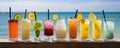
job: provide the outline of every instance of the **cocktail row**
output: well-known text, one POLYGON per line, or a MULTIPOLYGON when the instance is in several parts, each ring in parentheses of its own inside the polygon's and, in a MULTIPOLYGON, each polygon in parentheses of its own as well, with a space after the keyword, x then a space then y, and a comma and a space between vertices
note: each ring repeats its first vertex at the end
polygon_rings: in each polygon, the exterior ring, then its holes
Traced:
POLYGON ((94 14, 96 13, 90 12, 90 13, 87 19, 83 19, 85 18, 81 15, 83 14, 78 13, 78 10, 76 10, 75 17, 68 17, 67 22, 69 24, 66 24, 65 19, 62 18, 56 13, 52 15, 52 19, 49 18, 49 8, 48 11, 48 18, 42 22, 42 20, 37 20, 37 15, 35 11, 33 12, 28 12, 28 19, 26 16, 27 12, 27 8, 25 11, 24 18, 23 20, 20 13, 19 13, 14 16, 14 19, 11 18, 11 6, 9 9, 9 15, 8 26, 9 40, 12 41, 16 41, 18 38, 18 23, 20 20, 21 30, 21 40, 24 41, 29 41, 30 37, 30 26, 32 26, 34 31, 34 40, 37 41, 41 41, 40 34, 42 28, 43 26, 44 31, 44 35, 48 38, 44 40, 47 41, 52 42, 53 40, 53 38, 50 38, 54 35, 56 35, 55 38, 56 36, 57 40, 65 40, 67 35, 66 35, 68 31, 70 41, 71 40, 75 40, 77 38, 78 34, 77 34, 79 29, 80 33, 80 39, 85 41, 85 40, 89 38, 90 30, 92 27, 92 38, 93 40, 97 40, 100 39, 101 35, 102 31, 104 35, 104 39, 107 40, 112 40, 114 35, 113 36, 114 30, 114 21, 113 19, 109 19, 105 17, 105 14, 103 9, 103 14, 104 20, 98 19, 96 15, 94 14), (32 21, 32 25, 30 25, 30 21, 32 21), (90 22, 92 26, 91 28, 90 26, 90 22), (80 29, 77 28, 80 27, 80 29), (55 24, 53 23, 56 22, 55 24), (55 25, 55 29, 54 27, 55 25), (103 27, 103 31, 102 29, 103 27), (54 32, 55 30, 55 34, 54 32))

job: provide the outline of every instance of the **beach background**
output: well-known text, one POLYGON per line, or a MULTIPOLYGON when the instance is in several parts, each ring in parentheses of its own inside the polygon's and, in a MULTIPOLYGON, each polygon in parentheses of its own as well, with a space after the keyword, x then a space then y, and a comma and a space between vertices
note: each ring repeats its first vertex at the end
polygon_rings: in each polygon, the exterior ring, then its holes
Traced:
MULTIPOLYGON (((0 12, 0 39, 8 39, 8 25, 9 13, 7 12, 0 12)), ((106 16, 106 18, 110 18, 114 19, 114 39, 119 39, 120 37, 120 24, 119 26, 120 22, 120 12, 105 12, 106 16)), ((65 19, 66 27, 67 39, 69 35, 68 34, 68 17, 74 17, 75 13, 76 12, 50 12, 50 19, 52 19, 52 14, 56 13, 59 14, 60 18, 64 18, 65 19)), ((47 12, 37 12, 37 18, 38 20, 42 20, 44 24, 44 21, 45 19, 46 21, 47 16, 47 12)), ((101 19, 102 23, 104 22, 103 19, 104 19, 103 16, 102 12, 94 12, 97 16, 98 19, 101 19)), ((34 37, 34 33, 32 25, 32 21, 29 23, 31 24, 30 29, 30 38, 33 39, 34 37)), ((90 12, 78 12, 80 13, 84 16, 82 17, 87 19, 89 15, 90 12)), ((18 35, 19 33, 18 37, 20 40, 21 36, 21 28, 20 24, 21 25, 19 20, 19 25, 17 26, 19 26, 18 30, 19 28, 18 35)), ((42 40, 44 37, 44 26, 43 28, 44 25, 43 23, 42 26, 41 35, 40 33, 42 40)), ((20 13, 22 15, 22 19, 24 16, 24 12, 12 12, 12 19, 16 13, 20 13)), ((91 31, 92 27, 90 22, 90 29, 89 27, 90 31, 89 38, 92 39, 92 29, 91 31)), ((78 25, 78 34, 77 38, 80 38, 80 22, 78 25)), ((55 33, 56 27, 55 29, 56 25, 56 21, 54 21, 54 39, 55 37, 55 33)), ((104 32, 102 29, 101 39, 105 38, 104 37, 104 33, 102 32, 104 32)), ((28 13, 27 16, 28 18, 28 13)), ((103 29, 103 26, 102 27, 103 29)))

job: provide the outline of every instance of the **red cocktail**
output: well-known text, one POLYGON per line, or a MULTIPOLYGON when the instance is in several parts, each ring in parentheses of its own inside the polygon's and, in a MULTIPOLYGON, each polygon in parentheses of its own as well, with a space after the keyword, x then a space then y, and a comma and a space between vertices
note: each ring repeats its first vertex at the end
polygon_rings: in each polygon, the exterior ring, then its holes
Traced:
POLYGON ((18 20, 11 19, 9 20, 8 21, 8 26, 9 38, 11 41, 14 40, 16 40, 18 37, 18 20))
POLYGON ((49 38, 51 36, 52 36, 54 31, 53 22, 52 20, 45 20, 44 23, 44 35, 47 36, 49 41, 50 41, 49 38))

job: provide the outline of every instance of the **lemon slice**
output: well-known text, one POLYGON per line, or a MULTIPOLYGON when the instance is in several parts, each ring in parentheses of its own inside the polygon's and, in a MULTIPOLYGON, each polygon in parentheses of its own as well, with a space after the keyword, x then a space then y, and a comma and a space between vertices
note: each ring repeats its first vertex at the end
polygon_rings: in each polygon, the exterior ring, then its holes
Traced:
POLYGON ((77 14, 76 20, 77 19, 79 22, 82 18, 82 14, 77 14))
POLYGON ((34 12, 29 12, 28 14, 28 18, 31 20, 35 20, 35 16, 34 12))
POLYGON ((15 13, 14 19, 19 21, 20 20, 22 19, 22 15, 18 13, 16 15, 15 13))
POLYGON ((96 15, 92 12, 90 12, 88 19, 93 22, 94 21, 97 19, 96 15))
POLYGON ((58 20, 59 19, 59 15, 57 14, 53 14, 52 19, 54 20, 58 20))

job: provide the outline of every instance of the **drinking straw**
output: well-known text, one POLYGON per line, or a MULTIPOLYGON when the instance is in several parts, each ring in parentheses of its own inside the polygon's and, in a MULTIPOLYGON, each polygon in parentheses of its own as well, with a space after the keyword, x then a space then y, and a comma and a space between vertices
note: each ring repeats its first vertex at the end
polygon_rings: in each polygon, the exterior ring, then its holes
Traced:
POLYGON ((24 19, 26 19, 27 8, 26 10, 25 8, 24 19))
POLYGON ((48 21, 49 19, 49 8, 48 10, 48 21))
POLYGON ((35 18, 35 20, 37 20, 36 13, 34 10, 35 18))
POLYGON ((9 7, 9 17, 11 20, 11 7, 9 7))
MULTIPOLYGON (((11 7, 9 7, 9 17, 11 21, 11 7)), ((11 23, 9 23, 10 25, 9 29, 10 29, 11 32, 11 23)), ((12 33, 10 32, 9 32, 10 34, 12 33)))
POLYGON ((105 23, 106 22, 106 18, 105 15, 104 10, 102 10, 104 19, 105 23))
POLYGON ((74 18, 78 17, 77 16, 78 10, 77 8, 74 18))
POLYGON ((106 18, 105 15, 104 10, 102 10, 103 15, 106 26, 107 29, 108 27, 106 22, 106 18))

